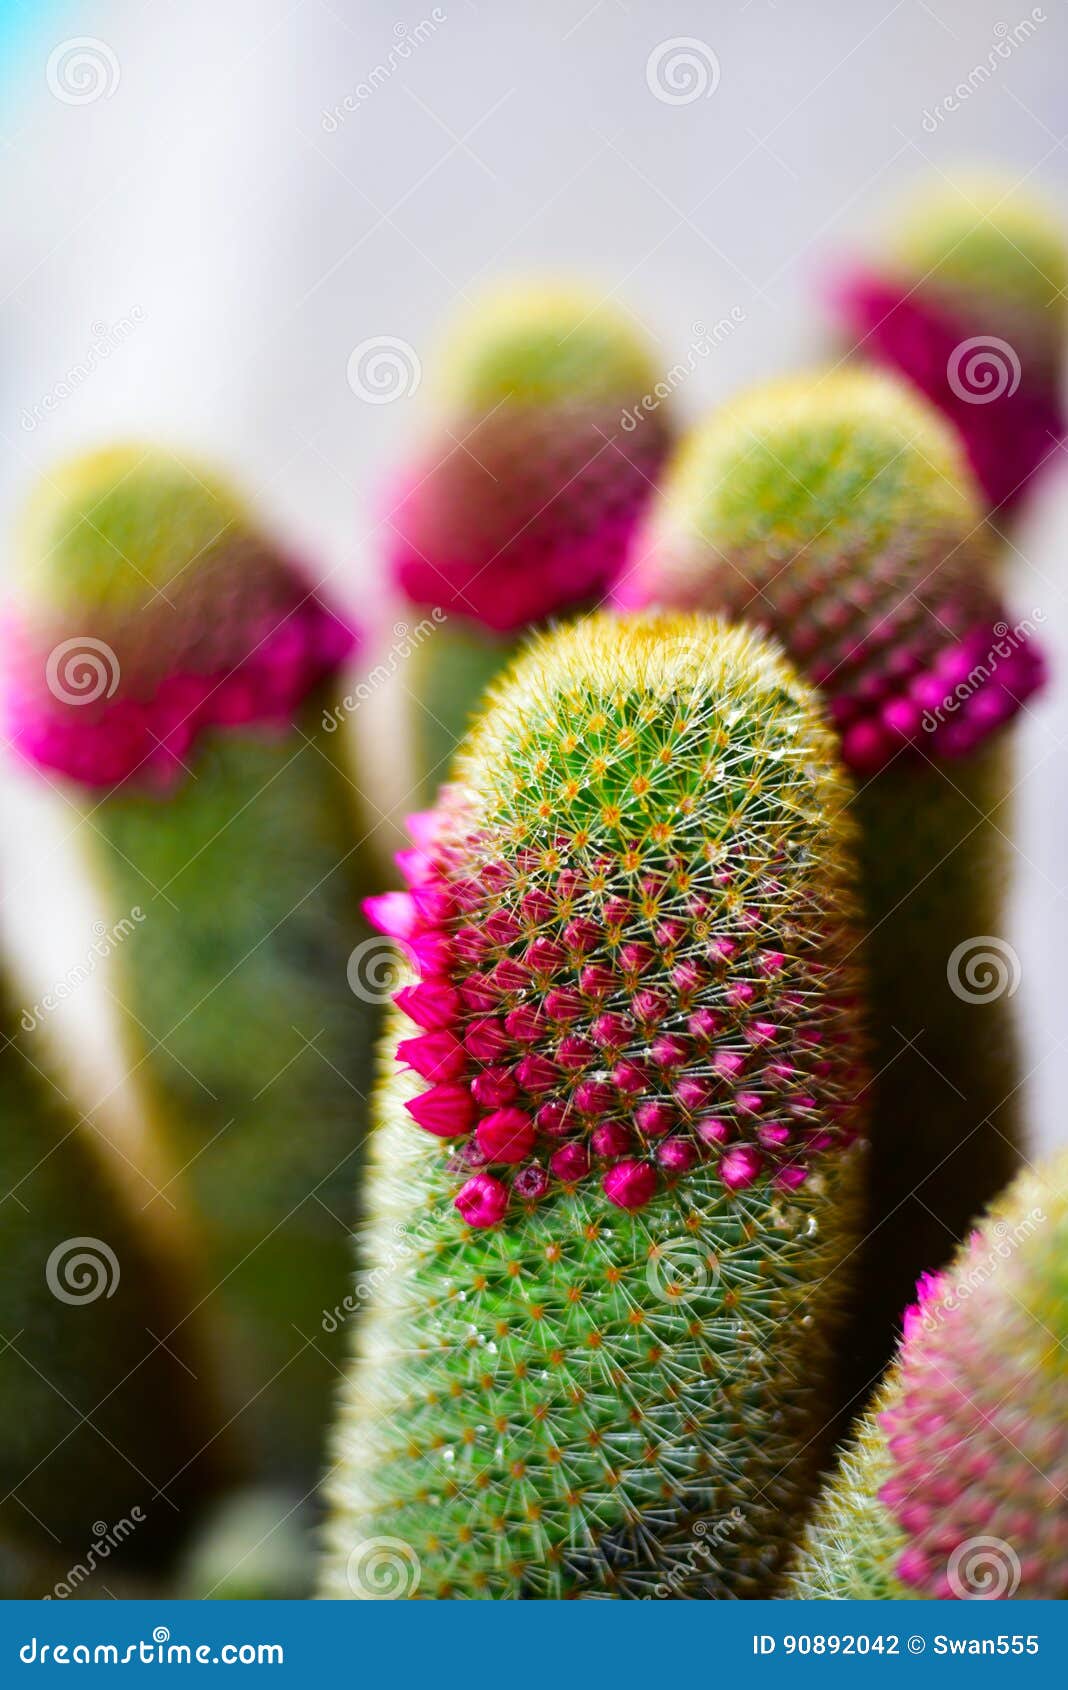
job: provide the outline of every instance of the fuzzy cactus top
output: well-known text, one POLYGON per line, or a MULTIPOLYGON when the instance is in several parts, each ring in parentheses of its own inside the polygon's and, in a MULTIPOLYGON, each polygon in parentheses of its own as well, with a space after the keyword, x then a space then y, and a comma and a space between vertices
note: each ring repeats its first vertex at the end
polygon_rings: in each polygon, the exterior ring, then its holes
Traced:
POLYGON ((854 1243, 863 1064, 858 1014, 848 792, 811 694, 767 644, 750 633, 686 617, 587 620, 535 643, 498 688, 435 811, 414 820, 415 845, 401 860, 412 891, 377 900, 372 911, 402 941, 411 965, 385 1055, 363 1253, 368 1301, 354 1338, 360 1351, 344 1393, 325 1588, 332 1595, 372 1594, 370 1567, 385 1544, 410 1594, 493 1596, 766 1594, 810 1481, 811 1451, 827 1413, 828 1340, 844 1302, 843 1265, 854 1243))
POLYGON ((908 204, 879 255, 842 271, 833 290, 834 308, 862 354, 899 372, 917 386, 956 426, 990 507, 1009 507, 1020 498, 1037 469, 1054 454, 1065 431, 1062 386, 1068 276, 1068 244, 1062 219, 1039 197, 1021 190, 1011 179, 978 178, 934 186, 908 204))
POLYGON ((206 727, 286 721, 311 687, 350 652, 353 633, 319 600, 296 566, 264 538, 239 500, 207 469, 152 447, 128 446, 94 452, 57 469, 39 488, 27 509, 17 553, 17 605, 12 616, 8 724, 13 743, 27 759, 95 787, 126 781, 166 787, 182 777, 184 759, 206 727))
MULTIPOLYGON (((455 1203, 470 1227, 496 1225, 514 1202, 535 1202, 596 1172, 607 1200, 623 1209, 641 1208, 666 1183, 711 1158, 728 1190, 742 1189, 766 1174, 785 1190, 804 1183, 816 1155, 850 1139, 857 1055, 849 1042, 850 1001, 835 994, 817 1027, 808 1001, 814 980, 835 973, 835 956, 793 942, 810 920, 830 925, 829 888, 795 872, 806 848, 800 821, 788 840, 784 797, 795 776, 800 799, 812 778, 801 768, 797 686, 769 654, 740 634, 704 636, 694 620, 618 628, 588 621, 528 662, 498 696, 435 811, 413 819, 416 845, 400 859, 412 890, 369 900, 370 913, 405 945, 418 978, 397 999, 414 1030, 397 1046, 397 1059, 427 1083, 405 1106, 418 1125, 447 1144, 450 1165, 465 1176, 455 1203), (753 742, 742 747, 732 715, 745 688, 753 742), (770 713, 766 725, 755 720, 758 684, 770 713), (705 649, 710 672, 697 673, 705 649)), ((822 826, 830 788, 808 824, 822 826)))
POLYGON ((1064 1410, 1068 1388, 1068 1159, 1063 1154, 1043 1168, 1020 1176, 945 1273, 921 1280, 916 1303, 906 1314, 904 1338, 895 1368, 822 1504, 793 1575, 790 1594, 803 1597, 1062 1598, 1068 1596, 1068 1436, 1064 1410))
POLYGON ((1035 643, 1011 631, 993 580, 992 545, 952 433, 933 412, 885 376, 860 368, 791 380, 754 391, 698 429, 680 448, 635 548, 633 566, 616 591, 624 606, 651 603, 715 611, 757 622, 781 639, 791 657, 826 692, 849 766, 866 773, 884 766, 910 747, 928 757, 955 757, 969 752, 1012 715, 1039 685, 1044 670, 1035 643))
POLYGON ((655 388, 658 373, 650 351, 624 314, 590 292, 545 287, 507 289, 482 303, 444 351, 441 418, 428 443, 389 492, 387 564, 392 581, 405 597, 496 632, 508 632, 603 595, 622 564, 635 522, 656 478, 669 436, 664 411, 653 410, 629 433, 623 417, 655 388))

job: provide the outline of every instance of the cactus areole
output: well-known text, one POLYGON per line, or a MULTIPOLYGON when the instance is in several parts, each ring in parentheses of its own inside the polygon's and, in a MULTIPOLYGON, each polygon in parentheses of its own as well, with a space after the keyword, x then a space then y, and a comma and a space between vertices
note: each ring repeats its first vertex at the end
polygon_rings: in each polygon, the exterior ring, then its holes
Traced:
POLYGON ((592 619, 536 641, 497 690, 433 813, 413 819, 414 847, 401 858, 411 891, 374 900, 371 911, 409 957, 381 1088, 363 1255, 372 1287, 343 1404, 327 1591, 357 1595, 366 1540, 398 1537, 419 1561, 421 1595, 494 1596, 767 1594, 811 1483, 809 1455, 827 1415, 828 1345, 843 1299, 843 1266, 854 1244, 863 1062, 858 1022, 848 792, 812 693, 762 639, 691 616, 592 619))

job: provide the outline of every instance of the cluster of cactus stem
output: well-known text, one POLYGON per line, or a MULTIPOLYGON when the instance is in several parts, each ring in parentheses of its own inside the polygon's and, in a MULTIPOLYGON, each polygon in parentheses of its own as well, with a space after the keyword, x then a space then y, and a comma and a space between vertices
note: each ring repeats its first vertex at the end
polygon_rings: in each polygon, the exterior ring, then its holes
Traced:
POLYGON ((385 514, 387 567, 397 591, 414 606, 439 608, 445 619, 405 665, 404 688, 410 696, 411 754, 425 796, 432 797, 482 692, 511 656, 519 633, 564 611, 599 603, 623 566, 638 518, 654 487, 670 439, 668 407, 656 397, 658 370, 653 350, 623 311, 590 291, 542 285, 506 288, 482 301, 443 346, 439 420, 423 446, 390 489, 385 514))
POLYGON ((873 1089, 871 1198, 852 1389, 865 1389, 889 1357, 896 1325, 919 1273, 942 1263, 982 1207, 1011 1178, 1019 1159, 1018 1068, 1008 994, 969 992, 952 959, 999 940, 1008 838, 1003 810, 1011 785, 1005 728, 1042 681, 1043 663, 1029 624, 1010 625, 995 584, 994 547, 952 433, 933 412, 884 375, 853 369, 803 378, 755 391, 716 416, 682 445, 636 545, 636 565, 618 591, 622 601, 699 609, 766 627, 823 694, 858 786, 852 809, 858 821, 877 1081, 873 1089))
POLYGON ((833 305, 839 322, 862 358, 886 366, 911 383, 956 426, 988 507, 1011 512, 1045 464, 1055 459, 1066 428, 1060 378, 1065 346, 1068 244, 1055 209, 1011 180, 979 176, 927 187, 907 204, 879 250, 867 262, 848 266, 833 284, 833 305))
POLYGON ((22 532, 17 660, 9 703, 15 743, 46 772, 83 851, 96 906, 108 930, 136 908, 142 919, 108 961, 125 1055, 146 1135, 167 1169, 165 1202, 191 1217, 199 1235, 201 1282, 195 1294, 213 1328, 226 1408, 252 1472, 308 1481, 317 1469, 341 1340, 320 1322, 346 1293, 349 1233, 371 1063, 373 1005, 350 990, 346 968, 364 929, 359 905, 366 890, 348 782, 320 720, 354 636, 224 484, 206 467, 149 447, 122 447, 83 457, 54 472, 33 502, 22 532))
POLYGON ((1064 1154, 1020 1175, 944 1272, 922 1278, 895 1365, 826 1490, 792 1568, 785 1595, 802 1598, 1065 1599, 1068 1595, 1068 1517, 1063 1506, 1068 1477, 1068 1433, 1063 1412, 1068 1382, 1068 1161, 1064 1154))
POLYGON ((386 1045, 366 1197, 363 1261, 370 1283, 337 1432, 326 1593, 370 1595, 383 1541, 410 1596, 757 1595, 771 1591, 810 1489, 857 1229, 865 1073, 858 1002, 848 792, 812 695, 760 639, 692 617, 615 619, 602 615, 535 642, 494 693, 434 811, 415 819, 413 849, 401 859, 412 890, 375 900, 374 915, 403 944, 410 966, 386 1045))

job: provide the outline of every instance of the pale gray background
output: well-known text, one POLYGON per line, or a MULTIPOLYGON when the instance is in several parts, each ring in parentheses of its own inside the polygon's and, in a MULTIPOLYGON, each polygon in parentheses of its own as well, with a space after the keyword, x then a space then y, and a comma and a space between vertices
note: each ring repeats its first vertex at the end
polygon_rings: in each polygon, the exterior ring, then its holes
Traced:
MULTIPOLYGON (((922 120, 1030 9, 1019 0, 826 0, 810 5, 751 0, 711 5, 604 0, 592 5, 448 0, 445 19, 333 133, 322 121, 433 8, 318 0, 115 0, 94 5, 37 7, 7 74, 0 281, 0 375, 5 391, 0 507, 6 542, 12 511, 36 473, 61 451, 116 434, 158 435, 229 461, 309 556, 359 606, 372 605, 376 543, 368 494, 426 411, 435 333, 457 304, 500 273, 572 269, 626 302, 660 340, 665 368, 686 351, 694 322, 710 323, 739 307, 746 319, 685 386, 680 403, 694 415, 745 383, 802 364, 821 348, 812 287, 828 255, 859 240, 909 179, 975 160, 997 163, 1068 200, 1064 89, 1068 9, 1046 0, 1046 22, 931 135, 922 120), (406 339, 427 364, 423 391, 385 406, 360 402, 345 379, 352 347, 377 334, 406 339), (646 60, 661 41, 695 36, 716 54, 722 75, 712 95, 679 107, 657 101, 646 84, 646 60), (106 42, 120 70, 111 96, 77 107, 49 93, 45 65, 57 43, 84 34, 106 42), (38 428, 19 421, 86 356, 96 334, 135 314, 144 318, 111 357, 38 428)), ((1061 681, 1021 731, 1016 905, 1007 935, 1021 956, 1033 1113, 1045 1143, 1067 1139, 1068 1054, 1063 1045, 1067 689, 1061 681)), ((7 777, 3 913, 42 989, 85 950, 93 900, 56 899, 73 850, 61 812, 7 777)), ((1016 609, 1044 612, 1049 646, 1068 670, 1068 457, 1020 539, 1010 578, 1016 609)), ((104 1022, 92 1029, 102 1077, 108 1070, 104 1022)), ((88 1027, 93 993, 83 993, 76 1010, 88 1027)))

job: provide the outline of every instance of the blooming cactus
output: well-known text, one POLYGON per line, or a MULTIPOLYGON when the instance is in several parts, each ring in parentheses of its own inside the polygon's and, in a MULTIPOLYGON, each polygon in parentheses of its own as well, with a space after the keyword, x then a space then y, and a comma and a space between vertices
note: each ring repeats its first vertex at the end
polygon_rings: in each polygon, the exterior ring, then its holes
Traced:
POLYGON ((1068 1381, 1068 1163, 1063 1154, 1048 1165, 1020 1176, 944 1273, 924 1277, 906 1317, 904 1339, 894 1368, 822 1501, 792 1572, 787 1595, 813 1598, 918 1596, 944 1599, 1065 1598, 1068 1594, 1068 1430, 1063 1413, 1068 1381))
POLYGON ((836 281, 832 301, 842 325, 861 355, 900 373, 937 406, 956 427, 989 507, 1009 509, 1019 501, 1036 473, 1053 456, 1065 432, 1061 371, 1065 341, 1065 290, 1068 285, 1068 248, 1061 220, 1050 207, 1006 178, 940 183, 916 196, 881 251, 865 264, 852 264, 836 281))
POLYGON ((1016 961, 1000 937, 1006 836, 1000 810, 1011 786, 1006 726, 1040 683, 1043 666, 1027 621, 1011 628, 995 585, 992 543, 951 431, 934 413, 886 376, 858 369, 759 389, 697 431, 681 449, 636 546, 636 565, 618 591, 623 602, 716 611, 766 627, 823 693, 855 775, 876 1040, 871 1218, 855 1384, 867 1385, 890 1354, 893 1329, 919 1272, 944 1260, 982 1206, 1008 1180, 1018 1161, 1017 1068, 1009 1006, 1016 961))
POLYGON ((862 1087, 849 829, 832 741, 805 686, 761 640, 694 618, 595 618, 536 642, 500 686, 433 811, 415 819, 413 849, 401 859, 412 890, 376 901, 375 914, 411 959, 385 1051, 363 1253, 368 1292, 338 1429, 326 1582, 329 1595, 373 1594, 377 1578, 425 1596, 756 1594, 770 1590, 808 1490, 827 1405, 828 1352, 846 1296, 845 1262, 856 1242, 862 1087))
POLYGON ((445 621, 406 664, 405 685, 414 698, 413 734, 419 774, 432 792, 485 684, 506 660, 515 634, 560 612, 601 600, 624 561, 637 519, 652 489, 669 440, 667 410, 656 398, 657 370, 651 351, 623 311, 580 289, 542 286, 505 289, 482 302, 444 350, 441 421, 389 495, 387 567, 395 587, 412 605, 438 608, 445 621))
POLYGON ((62 792, 73 809, 107 927, 124 918, 132 931, 110 960, 126 1015, 123 1035, 150 1142, 169 1168, 166 1200, 193 1210, 203 1233, 208 1312, 217 1320, 230 1397, 256 1465, 281 1475, 314 1471, 333 1369, 315 1328, 344 1292, 347 1228, 369 1063, 371 1005, 350 993, 346 977, 362 890, 343 776, 319 727, 320 695, 353 643, 352 635, 211 471, 151 448, 120 448, 82 458, 52 474, 30 507, 22 536, 9 721, 15 744, 62 792))

